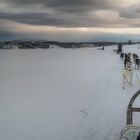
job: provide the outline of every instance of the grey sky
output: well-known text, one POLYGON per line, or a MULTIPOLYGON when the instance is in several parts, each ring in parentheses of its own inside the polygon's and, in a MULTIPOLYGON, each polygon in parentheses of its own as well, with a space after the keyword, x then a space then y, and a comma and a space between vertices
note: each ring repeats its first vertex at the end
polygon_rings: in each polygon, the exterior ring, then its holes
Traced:
POLYGON ((138 40, 140 23, 140 4, 139 0, 23 0, 0 0, 0 40, 4 38, 4 39, 21 38, 31 38, 35 39, 42 38, 47 40, 68 41, 86 41, 105 40, 112 41, 117 39, 118 41, 130 39, 132 38, 138 40))

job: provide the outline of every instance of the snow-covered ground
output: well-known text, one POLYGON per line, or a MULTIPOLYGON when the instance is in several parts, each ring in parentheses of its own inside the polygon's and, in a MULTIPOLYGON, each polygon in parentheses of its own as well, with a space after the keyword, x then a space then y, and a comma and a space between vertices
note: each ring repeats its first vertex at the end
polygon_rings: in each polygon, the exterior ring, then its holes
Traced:
MULTIPOLYGON (((140 89, 140 82, 134 73, 133 81, 134 87, 127 86, 125 90, 122 89, 122 78, 123 62, 117 54, 111 50, 118 46, 109 46, 103 51, 96 48, 70 49, 55 48, 51 49, 19 50, 18 49, 12 50, 0 50, 0 139, 3 140, 119 140, 121 130, 126 126, 126 111, 128 103, 130 99, 136 91, 140 89)), ((139 45, 123 46, 124 52, 136 52, 140 57, 140 49, 136 49, 139 45)), ((140 114, 135 114, 135 120, 137 120, 136 125, 140 120, 140 114)), ((140 78, 140 71, 137 72, 140 78)))

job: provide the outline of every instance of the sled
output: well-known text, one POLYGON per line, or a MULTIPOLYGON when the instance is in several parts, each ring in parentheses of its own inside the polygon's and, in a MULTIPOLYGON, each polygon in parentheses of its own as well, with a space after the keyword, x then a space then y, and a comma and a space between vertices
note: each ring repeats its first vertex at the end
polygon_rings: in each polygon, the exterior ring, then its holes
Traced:
POLYGON ((133 125, 133 113, 136 112, 140 112, 140 108, 136 107, 132 107, 135 100, 138 96, 139 94, 140 96, 140 90, 136 92, 133 96, 129 102, 127 110, 127 123, 126 121, 127 126, 121 131, 121 135, 120 140, 140 140, 140 126, 137 126, 133 125))

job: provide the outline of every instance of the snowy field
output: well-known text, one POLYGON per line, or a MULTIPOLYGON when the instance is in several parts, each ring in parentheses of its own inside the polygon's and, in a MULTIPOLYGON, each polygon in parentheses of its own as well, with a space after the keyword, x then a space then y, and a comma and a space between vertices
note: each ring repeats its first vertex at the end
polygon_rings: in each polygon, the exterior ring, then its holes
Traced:
MULTIPOLYGON (((135 71, 134 71, 133 80, 134 86, 132 87, 127 86, 125 90, 122 89, 122 78, 123 62, 117 54, 111 50, 118 46, 107 46, 104 51, 94 48, 70 49, 54 48, 45 50, 41 49, 29 50, 0 50, 0 140, 119 140, 121 130, 126 126, 126 113, 128 102, 135 92, 140 89, 140 82, 136 76, 135 72, 140 76, 140 71, 135 71)), ((123 48, 124 52, 136 52, 140 57, 140 49, 138 49, 139 45, 134 45, 132 46, 124 46, 123 48)), ((140 125, 140 114, 135 114, 135 123, 140 125)), ((137 105, 140 105, 140 104, 137 100, 137 105)))

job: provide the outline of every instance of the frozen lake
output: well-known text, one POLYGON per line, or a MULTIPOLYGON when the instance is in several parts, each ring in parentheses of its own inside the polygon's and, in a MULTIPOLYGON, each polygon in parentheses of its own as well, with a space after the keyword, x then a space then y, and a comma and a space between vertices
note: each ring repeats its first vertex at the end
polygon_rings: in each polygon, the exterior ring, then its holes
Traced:
MULTIPOLYGON (((27 50, 0 50, 0 139, 3 140, 119 140, 121 130, 126 126, 126 111, 128 103, 130 99, 136 91, 140 89, 140 84, 134 73, 133 79, 134 87, 127 87, 124 91, 122 88, 122 76, 123 62, 117 54, 111 50, 118 46, 112 46, 106 47, 104 51, 98 50, 94 48, 68 49, 56 48, 44 50, 43 49, 27 50)), ((137 45, 123 47, 124 52, 136 52, 140 57, 140 49, 137 49, 137 45)), ((135 115, 136 120, 139 120, 137 115, 135 115)), ((140 78, 140 71, 137 72, 140 78)))

